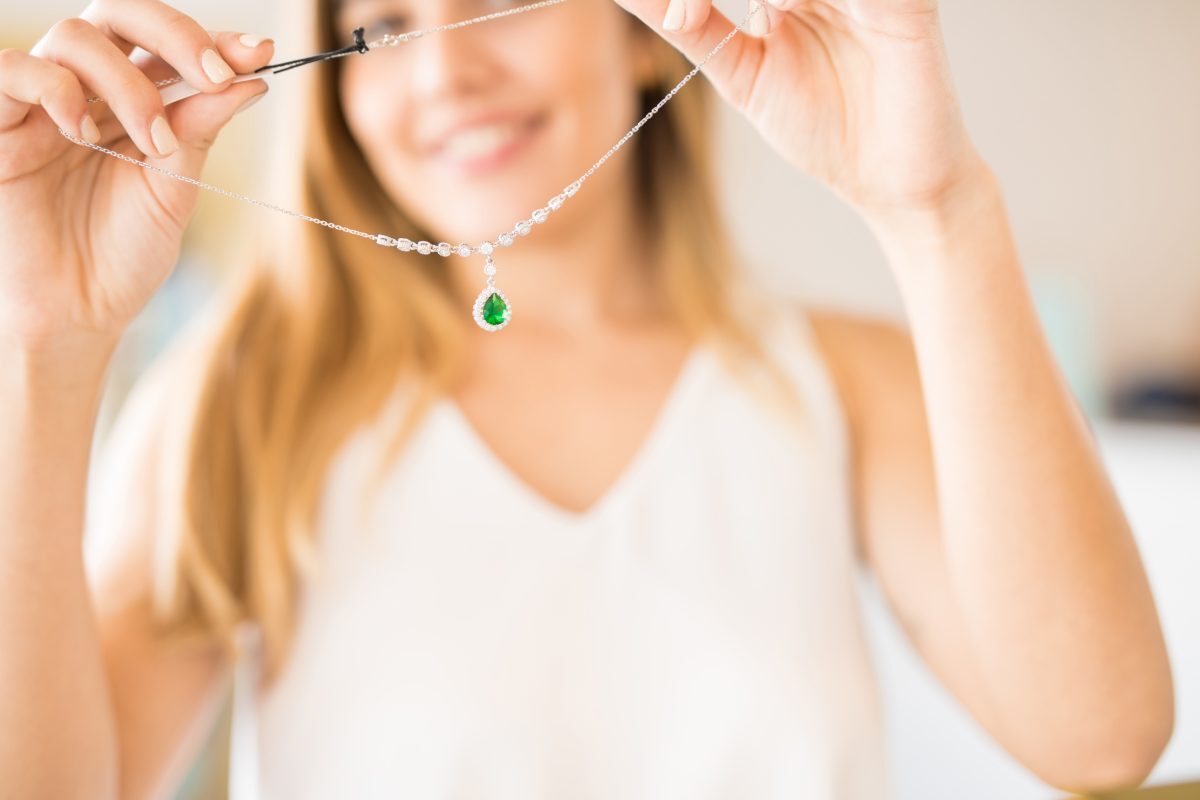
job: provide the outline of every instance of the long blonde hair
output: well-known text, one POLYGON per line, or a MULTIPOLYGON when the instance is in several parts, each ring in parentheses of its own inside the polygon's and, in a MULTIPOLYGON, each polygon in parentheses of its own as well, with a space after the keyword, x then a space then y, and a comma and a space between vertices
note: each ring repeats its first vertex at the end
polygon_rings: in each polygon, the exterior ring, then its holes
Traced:
MULTIPOLYGON (((175 548, 157 582, 156 613, 164 634, 212 637, 236 649, 235 630, 252 620, 263 636, 265 680, 280 672, 293 635, 299 590, 315 559, 314 522, 323 481, 337 448, 359 427, 379 414, 401 379, 412 381, 414 399, 388 451, 395 455, 436 396, 451 389, 464 364, 464 310, 451 303, 450 287, 438 259, 382 248, 370 241, 279 217, 281 228, 224 289, 208 332, 186 415, 181 418, 177 529, 169 534, 175 548)), ((750 311, 739 304, 739 274, 715 197, 710 113, 715 93, 699 75, 634 137, 638 196, 672 314, 692 337, 711 339, 727 365, 746 376, 746 364, 761 363, 776 388, 791 393, 786 380, 754 334, 750 311)), ((294 208, 324 219, 337 219, 365 231, 396 231, 414 240, 431 238, 387 196, 349 131, 338 100, 336 62, 297 75, 303 107, 294 114, 297 148, 287 159, 294 208)), ((335 48, 329 0, 313 0, 297 13, 301 52, 335 48)), ((675 49, 653 36, 659 78, 642 91, 642 116, 692 67, 675 49)))

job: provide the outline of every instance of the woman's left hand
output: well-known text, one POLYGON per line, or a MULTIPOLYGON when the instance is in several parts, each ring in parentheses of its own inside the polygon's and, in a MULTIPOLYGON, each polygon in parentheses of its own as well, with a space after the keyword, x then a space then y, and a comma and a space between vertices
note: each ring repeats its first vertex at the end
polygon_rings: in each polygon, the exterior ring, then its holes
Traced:
MULTIPOLYGON (((982 162, 965 129, 951 81, 938 18, 937 0, 778 0, 780 7, 765 4, 755 15, 769 17, 769 31, 759 37, 739 31, 703 68, 719 94, 754 124, 763 137, 789 162, 818 179, 862 214, 938 208, 953 189, 976 175, 982 162)), ((618 0, 695 63, 706 55, 742 20, 731 22, 707 0, 670 0, 684 11, 681 30, 663 30, 669 0, 618 0)))

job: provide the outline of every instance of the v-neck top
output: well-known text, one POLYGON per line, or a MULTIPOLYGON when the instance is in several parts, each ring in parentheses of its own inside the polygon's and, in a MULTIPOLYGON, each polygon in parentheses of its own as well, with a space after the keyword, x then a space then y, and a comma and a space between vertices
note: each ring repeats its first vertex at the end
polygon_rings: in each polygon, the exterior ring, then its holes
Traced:
POLYGON ((434 404, 388 471, 376 501, 364 506, 360 493, 384 436, 371 424, 351 436, 333 461, 317 514, 321 578, 303 588, 295 641, 279 679, 264 689, 254 688, 255 656, 243 661, 236 694, 231 798, 272 800, 343 797, 461 800, 878 800, 889 796, 880 690, 864 630, 852 520, 847 424, 803 311, 783 302, 764 320, 763 341, 807 404, 807 435, 798 434, 758 400, 705 345, 693 348, 634 458, 598 502, 579 514, 545 500, 497 458, 450 399, 434 404))

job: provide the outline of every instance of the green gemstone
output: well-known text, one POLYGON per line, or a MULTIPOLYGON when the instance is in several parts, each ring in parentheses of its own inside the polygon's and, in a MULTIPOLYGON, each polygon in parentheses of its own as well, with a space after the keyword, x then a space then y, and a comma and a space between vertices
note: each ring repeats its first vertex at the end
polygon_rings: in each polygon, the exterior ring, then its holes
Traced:
POLYGON ((508 306, 498 293, 493 292, 485 301, 482 308, 482 314, 484 321, 493 326, 502 324, 509 319, 510 313, 508 306))

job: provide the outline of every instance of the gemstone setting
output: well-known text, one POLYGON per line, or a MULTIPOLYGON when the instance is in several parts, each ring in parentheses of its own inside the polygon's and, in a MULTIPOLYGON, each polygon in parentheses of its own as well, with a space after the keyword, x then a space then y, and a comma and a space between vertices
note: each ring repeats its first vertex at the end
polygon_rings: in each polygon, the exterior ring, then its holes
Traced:
POLYGON ((475 300, 473 311, 474 319, 481 328, 488 331, 496 331, 505 327, 510 322, 512 307, 502 290, 488 283, 475 300))

